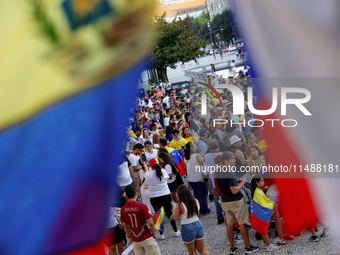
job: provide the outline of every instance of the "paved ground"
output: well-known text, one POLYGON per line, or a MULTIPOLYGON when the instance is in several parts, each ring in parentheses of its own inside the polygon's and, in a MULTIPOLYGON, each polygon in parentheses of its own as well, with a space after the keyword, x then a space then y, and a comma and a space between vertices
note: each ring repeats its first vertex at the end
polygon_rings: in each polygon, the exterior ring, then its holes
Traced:
MULTIPOLYGON (((255 231, 251 229, 248 229, 249 233, 250 241, 252 245, 260 247, 260 250, 253 254, 260 255, 264 254, 283 255, 340 255, 339 242, 338 244, 331 232, 327 237, 321 238, 319 237, 319 242, 309 242, 310 232, 305 231, 299 236, 290 241, 287 241, 287 244, 283 246, 278 250, 273 252, 266 252, 265 247, 262 241, 257 241, 255 238, 255 231)), ((229 254, 229 247, 226 234, 225 224, 217 225, 216 213, 211 214, 206 216, 200 216, 200 219, 204 226, 205 234, 205 246, 209 251, 211 255, 225 255, 229 254)), ((166 218, 165 231, 166 240, 157 240, 160 250, 162 255, 184 255, 188 254, 187 250, 181 238, 182 237, 175 237, 171 226, 166 218)), ((271 229, 268 234, 271 242, 272 242, 278 238, 275 234, 275 230, 271 229)), ((235 245, 240 249, 238 254, 244 254, 244 244, 235 245)), ((322 227, 319 226, 319 230, 316 234, 319 236, 322 232, 322 227)), ((209 202, 209 207, 214 208, 215 206, 213 202, 209 202)), ((177 226, 180 228, 180 222, 177 222, 177 226)), ((133 251, 128 254, 133 255, 133 251)))
MULTIPOLYGON (((255 236, 255 232, 251 229, 249 229, 249 233, 251 244, 260 247, 260 250, 254 254, 293 255, 333 255, 340 254, 340 249, 336 249, 336 241, 332 236, 332 230, 328 236, 323 238, 319 238, 319 242, 315 243, 309 242, 310 232, 305 232, 300 236, 291 241, 288 241, 286 245, 280 247, 281 249, 270 253, 265 251, 264 245, 262 241, 256 241, 255 236)), ((229 248, 226 235, 226 229, 224 224, 218 226, 217 223, 216 214, 215 213, 205 216, 200 216, 200 219, 204 226, 205 232, 205 247, 209 250, 211 255, 222 255, 229 254, 229 248)), ((179 254, 183 255, 188 253, 180 237, 175 237, 170 224, 166 221, 165 230, 165 234, 166 240, 157 240, 162 255, 174 255, 179 254)), ((271 241, 276 240, 275 230, 269 230, 269 237, 271 241)), ((239 254, 244 254, 244 244, 237 245, 240 249, 239 254)), ((213 202, 209 202, 210 209, 215 207, 213 202)), ((317 233, 318 236, 322 233, 322 228, 320 227, 317 233)), ((176 226, 180 226, 179 221, 176 226)))

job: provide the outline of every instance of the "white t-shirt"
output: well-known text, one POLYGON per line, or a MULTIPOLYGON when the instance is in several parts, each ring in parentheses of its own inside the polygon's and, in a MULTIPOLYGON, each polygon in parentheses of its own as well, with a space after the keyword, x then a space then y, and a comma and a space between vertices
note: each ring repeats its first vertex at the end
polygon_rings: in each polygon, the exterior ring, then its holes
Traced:
POLYGON ((195 153, 190 156, 190 160, 188 161, 185 160, 185 161, 187 165, 187 178, 188 182, 198 182, 200 181, 199 178, 201 168, 198 169, 199 166, 200 168, 201 166, 196 159, 197 153, 195 153), (197 170, 196 168, 197 166, 197 170))
POLYGON ((162 102, 167 104, 167 107, 171 106, 170 105, 169 101, 169 97, 167 96, 165 97, 164 98, 162 102))
POLYGON ((167 181, 167 183, 171 183, 175 181, 176 180, 176 176, 177 175, 173 174, 171 166, 168 164, 165 166, 165 169, 168 174, 172 174, 172 178, 170 180, 170 177, 167 181))
POLYGON ((145 154, 147 161, 151 161, 149 160, 157 158, 157 151, 156 149, 152 149, 152 153, 150 153, 147 151, 145 151, 145 154))
POLYGON ((114 208, 110 207, 109 212, 107 226, 107 228, 112 228, 118 225, 118 221, 117 220, 113 215, 113 209, 114 208))
POLYGON ((182 88, 181 93, 185 95, 186 93, 187 95, 188 91, 187 89, 183 89, 182 88))
POLYGON ((164 118, 164 125, 165 127, 169 126, 170 122, 170 118, 166 117, 168 118, 164 118))
MULTIPOLYGON (((137 155, 133 155, 135 154, 130 153, 129 158, 129 160, 131 164, 131 166, 135 166, 140 167, 142 166, 139 164, 139 158, 141 158, 137 155)), ((139 172, 134 172, 135 179, 137 177, 137 173, 139 172)))
POLYGON ((148 183, 149 189, 149 194, 150 198, 164 196, 170 194, 170 191, 167 184, 167 180, 169 177, 167 173, 163 168, 162 170, 162 175, 163 173, 162 180, 159 179, 156 174, 156 170, 150 170, 152 171, 146 173, 145 176, 145 181, 147 185, 148 183))
POLYGON ((125 187, 132 183, 133 181, 130 175, 130 172, 128 167, 128 163, 129 162, 125 161, 123 163, 119 165, 118 170, 118 171, 116 179, 117 184, 121 187, 125 187))
POLYGON ((232 69, 235 68, 235 63, 231 62, 230 66, 232 69))

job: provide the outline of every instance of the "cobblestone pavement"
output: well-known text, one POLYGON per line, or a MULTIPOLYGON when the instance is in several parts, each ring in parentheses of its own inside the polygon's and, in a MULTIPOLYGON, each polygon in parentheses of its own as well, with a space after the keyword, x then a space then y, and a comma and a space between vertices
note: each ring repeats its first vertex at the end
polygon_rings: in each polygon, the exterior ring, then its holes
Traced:
MULTIPOLYGON (((336 255, 340 254, 340 249, 336 248, 336 241, 332 235, 332 230, 329 235, 323 238, 319 238, 319 242, 314 243, 309 242, 310 232, 305 232, 300 236, 291 241, 287 241, 287 244, 283 246, 278 250, 273 252, 266 252, 263 242, 255 240, 255 231, 251 229, 248 229, 249 233, 250 241, 252 245, 260 247, 259 251, 253 254, 293 255, 336 255)), ((209 251, 211 255, 224 255, 229 254, 229 247, 226 234, 226 229, 225 224, 217 225, 216 213, 205 216, 200 216, 200 219, 204 226, 205 234, 205 246, 209 251)), ((165 231, 166 240, 157 240, 160 250, 162 255, 188 254, 187 250, 180 236, 175 238, 173 229, 166 218, 165 231)), ((275 230, 270 229, 268 234, 271 242, 276 240, 275 230)), ((235 246, 240 248, 238 254, 245 254, 244 243, 235 246)), ((209 202, 209 207, 215 209, 215 206, 213 202, 209 202)), ((316 233, 319 237, 323 227, 319 227, 319 231, 316 233)), ((180 227, 180 222, 177 222, 177 226, 180 227)))

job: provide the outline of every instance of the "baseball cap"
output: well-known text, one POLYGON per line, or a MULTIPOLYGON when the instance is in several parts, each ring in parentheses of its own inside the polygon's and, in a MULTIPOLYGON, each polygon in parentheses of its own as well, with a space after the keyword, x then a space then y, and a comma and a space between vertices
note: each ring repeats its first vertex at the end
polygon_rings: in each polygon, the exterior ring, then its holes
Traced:
POLYGON ((199 136, 204 136, 207 132, 208 134, 208 130, 205 128, 201 128, 199 131, 199 136))

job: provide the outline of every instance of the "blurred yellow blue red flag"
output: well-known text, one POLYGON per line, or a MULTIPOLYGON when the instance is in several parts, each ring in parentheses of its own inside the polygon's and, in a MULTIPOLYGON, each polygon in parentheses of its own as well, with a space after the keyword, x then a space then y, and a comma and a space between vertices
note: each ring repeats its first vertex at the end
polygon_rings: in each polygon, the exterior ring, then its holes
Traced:
POLYGON ((14 0, 0 2, 0 50, 1 54, 0 67, 0 176, 0 254, 53 254, 70 251, 99 242, 105 227, 109 205, 113 198, 113 187, 116 170, 120 160, 120 149, 128 121, 129 109, 134 97, 139 74, 144 70, 143 58, 150 47, 153 36, 152 22, 155 0, 14 0))

